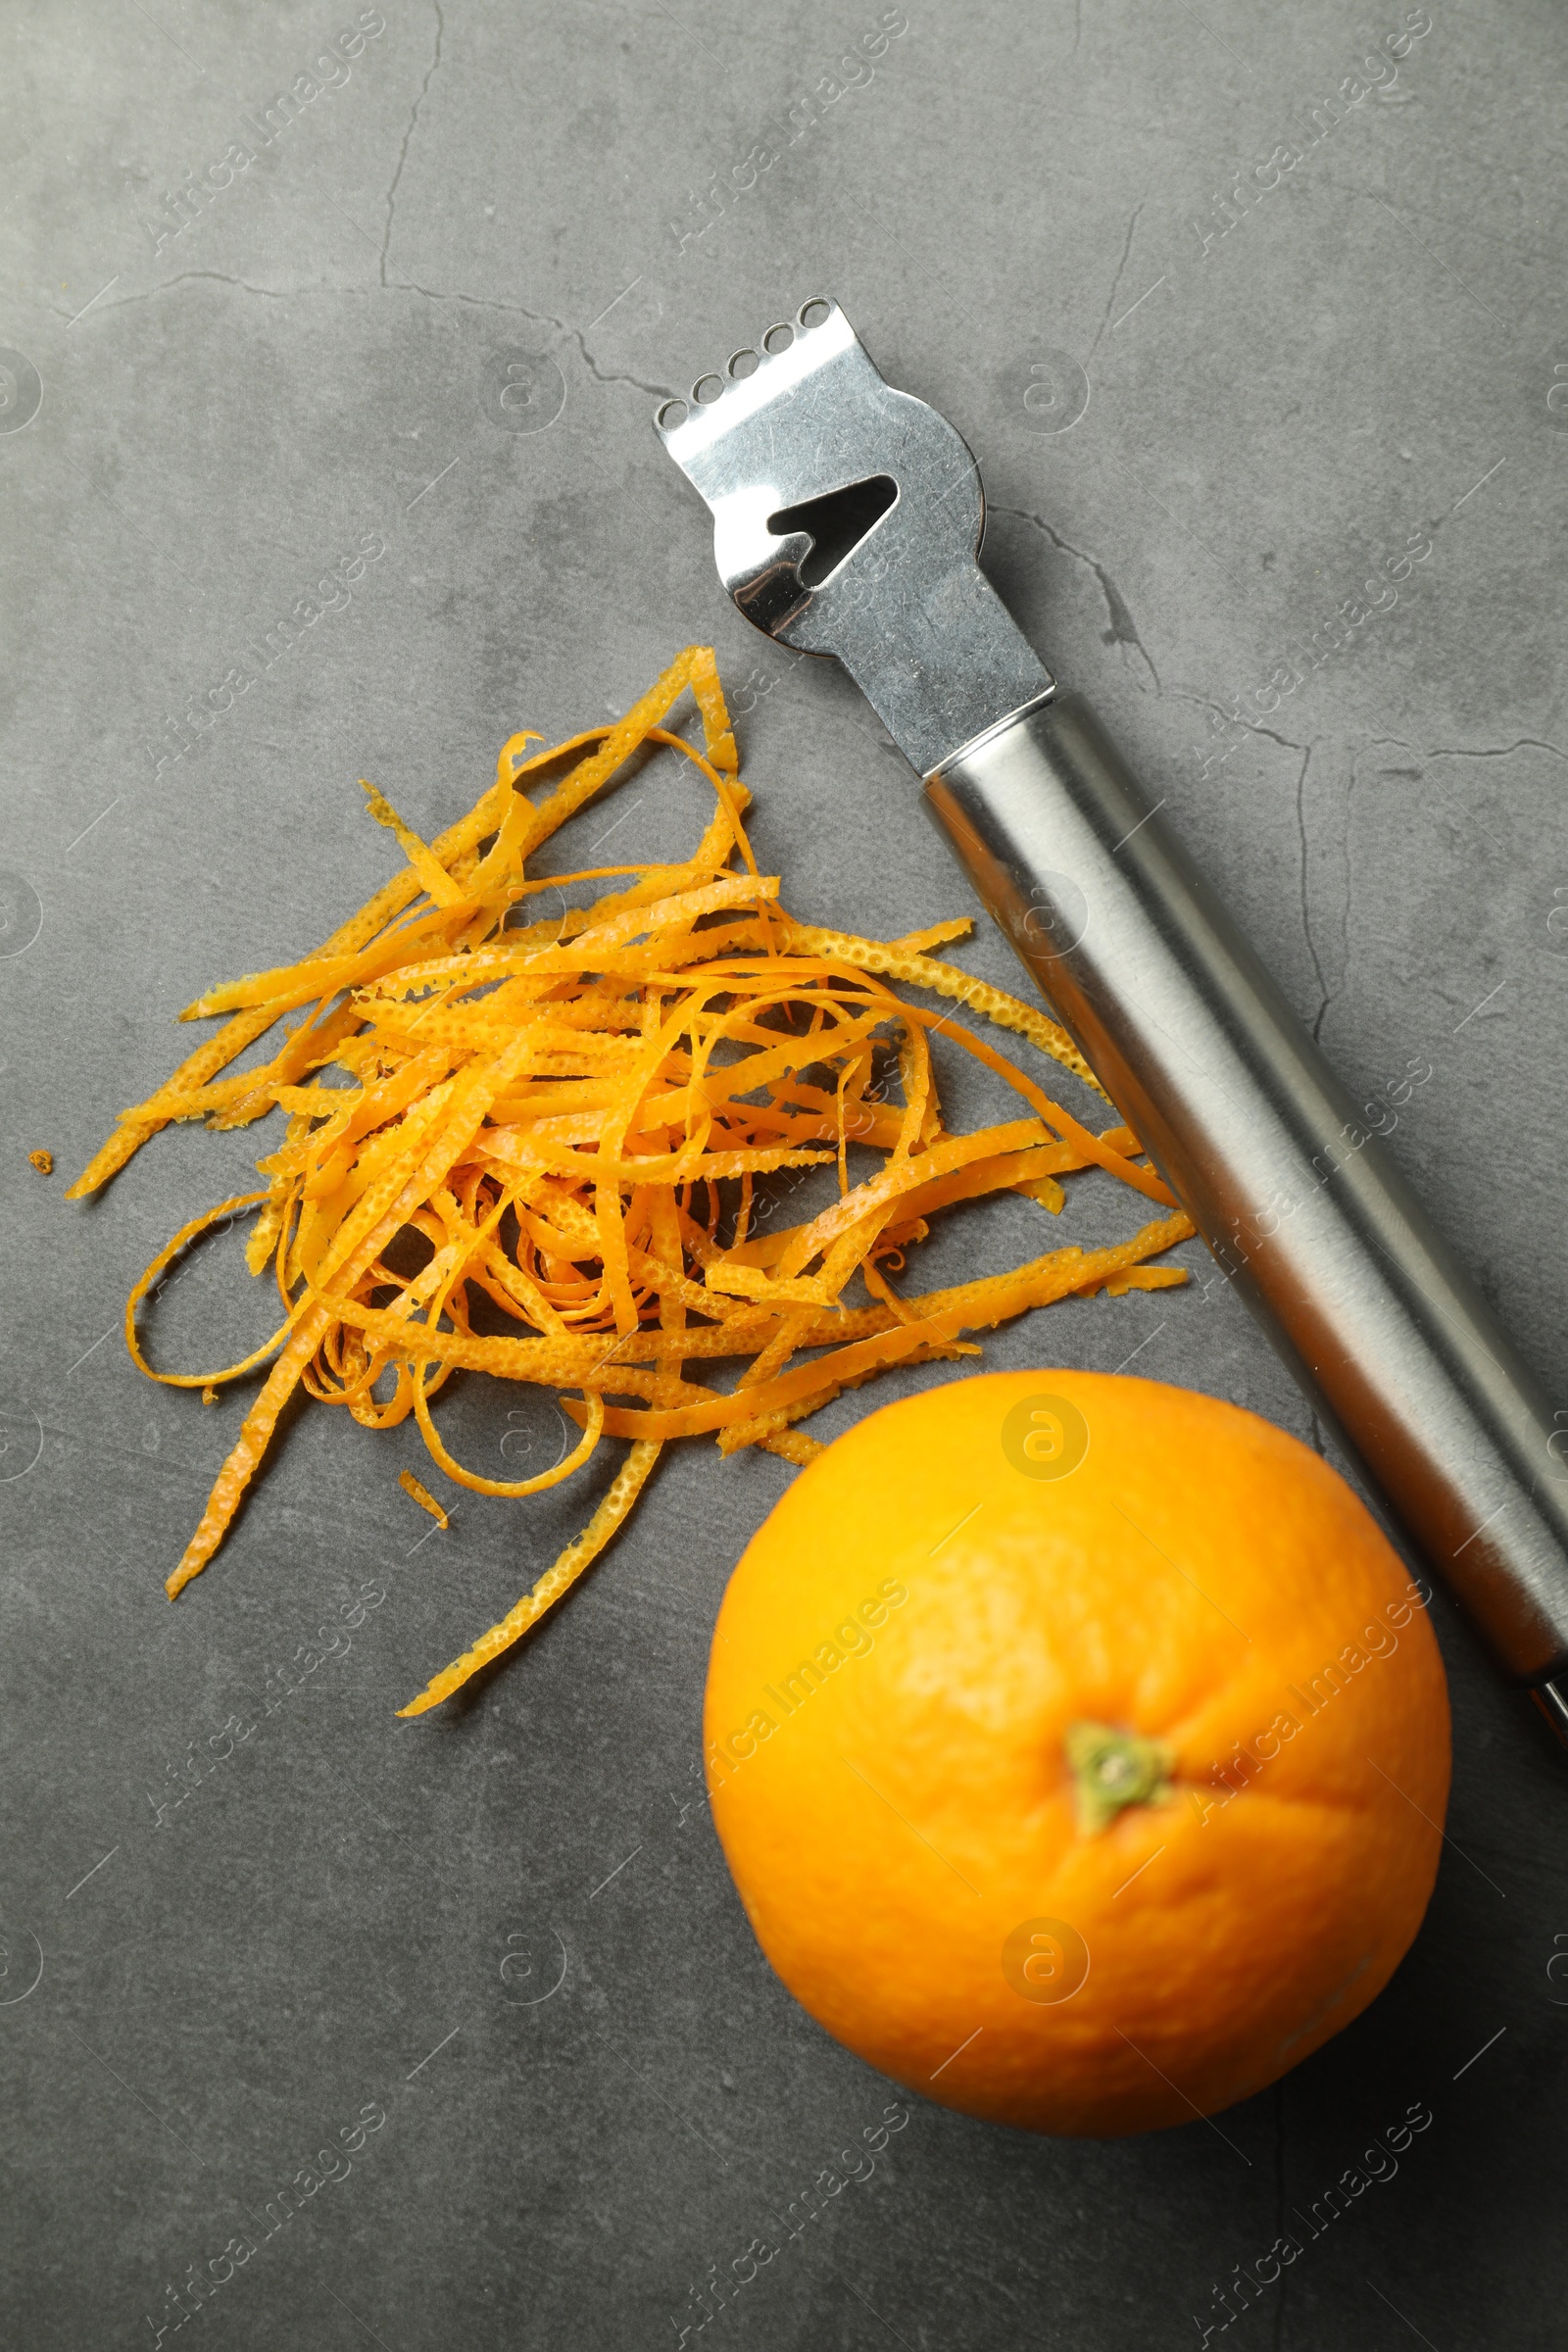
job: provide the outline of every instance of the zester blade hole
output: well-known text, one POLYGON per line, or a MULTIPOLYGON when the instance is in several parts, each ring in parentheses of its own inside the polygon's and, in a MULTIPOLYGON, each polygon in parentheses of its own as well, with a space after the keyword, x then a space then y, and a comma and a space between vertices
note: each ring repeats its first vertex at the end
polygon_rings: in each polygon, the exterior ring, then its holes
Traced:
POLYGON ((776 536, 806 531, 813 543, 798 569, 803 584, 813 589, 823 584, 896 502, 899 493, 894 479, 881 473, 771 514, 766 526, 776 536))

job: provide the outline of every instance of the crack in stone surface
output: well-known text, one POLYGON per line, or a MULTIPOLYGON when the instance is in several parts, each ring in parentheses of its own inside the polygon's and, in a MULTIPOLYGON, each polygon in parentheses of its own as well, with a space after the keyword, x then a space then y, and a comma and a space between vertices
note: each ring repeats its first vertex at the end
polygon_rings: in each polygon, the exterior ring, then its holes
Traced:
POLYGON ((1426 751, 1423 756, 1428 759, 1499 759, 1509 757, 1522 748, 1537 748, 1544 750, 1561 760, 1568 760, 1568 753, 1543 739, 1521 738, 1508 746, 1494 748, 1461 748, 1434 749, 1426 751))
POLYGON ((1235 723, 1241 723, 1250 732, 1272 741, 1283 748, 1288 748, 1298 751, 1306 751, 1309 747, 1294 741, 1259 723, 1244 720, 1235 723))
POLYGON ((261 286, 227 273, 212 270, 198 270, 179 273, 141 292, 128 295, 105 306, 107 311, 112 312, 151 301, 170 290, 187 282, 206 280, 222 284, 270 300, 284 302, 291 300, 297 294, 347 291, 355 289, 318 287, 279 290, 261 286))
POLYGON ((1157 671, 1142 640, 1129 608, 1106 568, 1095 557, 1066 541, 1049 522, 1030 511, 995 505, 989 511, 1021 518, 1043 533, 1054 547, 1086 565, 1095 575, 1106 607, 1110 626, 1102 635, 1107 644, 1124 644, 1135 649, 1149 669, 1156 694, 1162 691, 1157 671))
POLYGON ((582 330, 563 324, 560 330, 576 343, 582 358, 590 372, 599 382, 607 384, 631 384, 658 400, 663 400, 678 397, 672 387, 651 384, 631 375, 602 370, 587 346, 582 330))
POLYGON ((396 278, 385 281, 391 290, 412 292, 428 301, 457 304, 522 318, 536 325, 548 325, 560 335, 575 343, 588 369, 601 384, 629 384, 659 400, 678 397, 670 386, 649 383, 635 376, 601 369, 587 347, 583 331, 548 313, 539 313, 523 305, 453 291, 443 292, 411 280, 396 278))
POLYGON ((396 196, 420 108, 440 60, 444 30, 444 21, 440 0, 432 0, 436 23, 436 30, 433 56, 414 102, 408 126, 404 135, 397 164, 386 198, 386 220, 379 259, 379 274, 382 285, 388 284, 387 266, 396 196))
MULTIPOLYGON (((1412 740, 1396 736, 1375 736, 1370 739, 1372 749, 1393 748, 1412 753, 1422 760, 1427 756, 1421 746, 1412 740)), ((1419 777, 1424 771, 1419 768, 1411 769, 1390 769, 1382 772, 1419 777)))
MULTIPOLYGON (((456 290, 441 291, 413 280, 385 275, 384 259, 380 284, 388 291, 411 292, 427 301, 454 304, 521 318, 535 325, 548 326, 576 346, 588 370, 601 384, 627 384, 660 401, 678 396, 672 387, 601 368, 588 348, 583 331, 550 314, 535 311, 524 305, 476 296, 456 290)), ((191 270, 104 306, 111 311, 151 301, 181 284, 197 280, 210 280, 272 301, 283 302, 322 295, 361 296, 368 290, 363 285, 321 285, 273 290, 217 270, 191 270)))
MULTIPOLYGON (((1443 747, 1429 749, 1397 737, 1378 737, 1373 739, 1373 748, 1396 748, 1414 752, 1423 762, 1441 759, 1475 760, 1507 759, 1525 747, 1541 749, 1559 759, 1568 759, 1568 754, 1544 739, 1523 737, 1504 747, 1443 747)), ((1486 839, 1500 858, 1506 857, 1502 843, 1475 808, 1461 802, 1461 813, 1486 839)), ((1419 768, 1385 768, 1381 773, 1420 781, 1425 771, 1419 768)))
POLYGON ((1131 217, 1127 229, 1121 256, 1106 304, 1103 317, 1088 356, 1092 360, 1110 321, 1110 318, 1125 271, 1138 222, 1148 201, 1146 197, 1140 200, 1131 217))
POLYGON ((1249 733, 1268 739, 1285 748, 1300 753, 1308 749, 1307 745, 1286 737, 1259 722, 1232 714, 1212 699, 1178 688, 1168 690, 1174 699, 1186 701, 1222 718, 1229 724, 1236 726, 1249 733))
POLYGON ((1310 1026, 1314 1042, 1320 1042, 1323 1023, 1334 994, 1329 988, 1314 939, 1308 901, 1308 872, 1309 853, 1304 805, 1305 785, 1314 747, 1308 745, 1297 783, 1296 805, 1300 855, 1299 896, 1304 938, 1319 988, 1320 1004, 1310 1026))

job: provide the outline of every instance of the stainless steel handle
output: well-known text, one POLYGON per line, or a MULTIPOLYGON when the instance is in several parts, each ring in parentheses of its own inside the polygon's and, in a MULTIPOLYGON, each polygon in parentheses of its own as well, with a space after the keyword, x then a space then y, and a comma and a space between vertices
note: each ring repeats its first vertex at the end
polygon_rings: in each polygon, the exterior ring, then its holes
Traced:
POLYGON ((1161 820, 1087 704, 1065 692, 976 739, 926 780, 926 801, 983 900, 1213 1251, 1309 1395, 1332 1416, 1421 1547, 1514 1678, 1540 1685, 1568 1666, 1568 1489, 1548 1447, 1552 1415, 1535 1382, 1272 979, 1161 820))

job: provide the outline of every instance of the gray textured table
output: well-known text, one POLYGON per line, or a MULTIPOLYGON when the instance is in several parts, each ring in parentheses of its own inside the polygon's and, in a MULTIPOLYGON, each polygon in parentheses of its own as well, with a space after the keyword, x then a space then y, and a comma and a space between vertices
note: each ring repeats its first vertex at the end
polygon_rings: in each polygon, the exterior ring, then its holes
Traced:
MULTIPOLYGON (((1559 548, 1568 454, 1561 11, 1205 4, 812 6, 243 8, 211 0, 7 9, 0 406, 6 639, 0 953, 3 1867, 4 2339, 22 2348, 152 2345, 191 2327, 234 2346, 661 2345, 1147 2348, 1219 2328, 1213 2287, 1261 2256, 1413 2101, 1433 2125, 1234 2325, 1244 2345, 1438 2351, 1561 2343, 1563 2054, 1568 2027, 1568 1787, 1541 1730, 1438 1605, 1456 1712, 1451 1836, 1427 1926, 1392 1986, 1348 2034, 1226 2122, 1118 2145, 1036 2142, 919 2103, 866 2178, 791 2237, 775 2222, 892 2095, 793 2005, 757 1954, 699 1798, 699 1709, 709 1632, 729 1566, 791 1472, 772 1457, 667 1457, 631 1532, 534 1643, 464 1707, 404 1726, 391 1709, 515 1597, 586 1513, 576 1490, 519 1506, 466 1499, 442 1537, 393 1483, 420 1447, 301 1412, 224 1553, 173 1610, 161 1591, 241 1411, 144 1384, 118 1336, 127 1284, 176 1223, 245 1180, 256 1137, 169 1132, 91 1208, 59 1197, 121 1106, 155 1085, 192 1035, 170 1022, 203 984, 310 948, 389 870, 355 781, 371 775, 427 834, 470 804, 514 726, 560 735, 623 706, 687 640, 713 641, 737 698, 760 854, 803 912, 889 935, 965 906, 906 773, 844 680, 765 647, 719 599, 704 515, 648 429, 652 406, 814 291, 837 294, 890 378, 932 399, 976 447, 993 503, 986 564, 1050 661, 1102 706, 1347 1074, 1382 1090, 1417 1069, 1391 1144, 1531 1357, 1568 1399, 1560 1140, 1568 910, 1559 548), (364 2116, 350 2172, 307 2196, 296 2176, 364 2116), (300 1664, 325 1615, 356 1630, 315 1675, 300 1664)), ((1297 1396, 1226 1290, 1066 1303, 996 1338, 991 1363, 1141 1363, 1312 1434, 1297 1396)), ((260 1328, 254 1293, 215 1250, 158 1309, 166 1359, 222 1361, 260 1328)), ((626 859, 687 837, 699 802, 657 768, 606 817, 626 859)), ((463 1405, 471 1453, 514 1465, 554 1444, 549 1406, 496 1396, 463 1405)), ((997 1264, 1039 1232, 1019 1201, 985 1229, 997 1264)), ((1068 1212, 1072 1239, 1123 1223, 1090 1184, 1068 1212)), ((963 956, 1008 982, 1005 950, 982 934, 963 956)))

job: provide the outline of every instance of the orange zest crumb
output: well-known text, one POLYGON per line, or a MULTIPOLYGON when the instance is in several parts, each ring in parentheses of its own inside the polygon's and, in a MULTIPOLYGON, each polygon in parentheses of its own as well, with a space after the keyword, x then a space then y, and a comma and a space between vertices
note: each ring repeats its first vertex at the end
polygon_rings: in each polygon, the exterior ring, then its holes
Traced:
POLYGON ((52 1152, 43 1147, 28 1152, 28 1163, 41 1175, 47 1176, 53 1172, 54 1161, 52 1152))
POLYGON ((450 1525, 447 1512, 436 1498, 412 1471, 405 1469, 399 1473, 398 1484, 411 1498, 432 1516, 443 1531, 450 1525))

